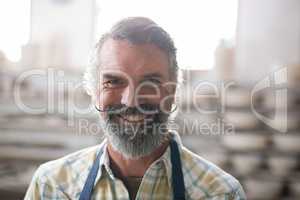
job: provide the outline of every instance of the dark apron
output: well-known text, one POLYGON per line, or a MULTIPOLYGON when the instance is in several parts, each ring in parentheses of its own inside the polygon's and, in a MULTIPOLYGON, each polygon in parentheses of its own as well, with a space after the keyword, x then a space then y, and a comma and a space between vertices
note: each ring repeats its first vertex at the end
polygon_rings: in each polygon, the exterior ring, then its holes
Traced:
MULTIPOLYGON (((185 200, 185 191, 184 182, 181 164, 180 156, 177 142, 172 138, 170 141, 171 156, 172 172, 172 178, 173 192, 174 200, 185 200)), ((80 196, 79 200, 90 200, 91 198, 95 180, 99 169, 99 164, 102 151, 100 151, 97 156, 90 171, 80 196)))

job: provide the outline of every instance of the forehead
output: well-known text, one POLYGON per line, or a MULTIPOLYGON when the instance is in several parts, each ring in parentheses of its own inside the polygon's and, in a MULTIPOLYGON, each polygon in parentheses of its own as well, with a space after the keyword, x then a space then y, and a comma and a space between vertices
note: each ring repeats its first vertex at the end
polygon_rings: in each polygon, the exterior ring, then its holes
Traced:
POLYGON ((160 74, 165 80, 169 79, 169 65, 168 58, 165 52, 164 52, 153 44, 132 44, 125 40, 119 40, 109 39, 105 41, 99 53, 100 67, 100 71, 103 71, 104 74, 106 70, 109 71, 117 71, 125 73, 130 76, 139 77, 144 76, 148 74, 160 74))

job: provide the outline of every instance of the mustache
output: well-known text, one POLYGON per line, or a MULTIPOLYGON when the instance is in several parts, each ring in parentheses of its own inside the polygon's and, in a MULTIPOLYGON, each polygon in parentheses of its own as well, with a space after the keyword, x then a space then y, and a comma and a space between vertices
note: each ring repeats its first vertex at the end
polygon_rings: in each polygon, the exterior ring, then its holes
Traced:
POLYGON ((107 112, 107 114, 112 115, 133 115, 144 114, 148 115, 153 114, 151 115, 156 114, 162 113, 162 112, 159 107, 159 105, 153 104, 140 104, 139 106, 135 107, 129 107, 123 104, 120 104, 116 105, 112 105, 108 106, 104 109, 100 109, 96 107, 96 110, 100 112, 107 112))

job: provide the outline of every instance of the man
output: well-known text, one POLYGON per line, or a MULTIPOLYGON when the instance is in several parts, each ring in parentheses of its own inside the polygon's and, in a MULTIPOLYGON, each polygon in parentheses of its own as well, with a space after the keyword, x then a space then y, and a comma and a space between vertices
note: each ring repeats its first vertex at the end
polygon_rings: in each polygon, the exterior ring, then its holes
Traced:
POLYGON ((96 52, 92 64, 87 70, 85 76, 86 89, 92 97, 100 116, 100 123, 105 134, 106 138, 100 145, 88 148, 51 162, 41 165, 34 176, 25 198, 30 200, 41 199, 101 199, 105 200, 110 199, 167 200, 171 199, 182 200, 219 200, 223 199, 240 200, 245 199, 244 193, 238 181, 208 161, 192 153, 182 145, 178 134, 168 130, 166 125, 171 112, 172 113, 178 73, 178 68, 176 60, 176 50, 170 35, 150 19, 139 17, 125 19, 119 22, 106 34, 102 37, 96 47, 96 52))

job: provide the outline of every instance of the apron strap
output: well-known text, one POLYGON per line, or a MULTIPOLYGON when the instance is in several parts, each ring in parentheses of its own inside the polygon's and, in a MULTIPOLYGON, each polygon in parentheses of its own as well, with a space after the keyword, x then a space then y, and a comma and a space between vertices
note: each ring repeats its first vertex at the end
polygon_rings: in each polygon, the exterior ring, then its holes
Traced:
MULTIPOLYGON (((172 138, 170 141, 171 156, 172 170, 172 178, 173 192, 174 200, 185 200, 185 191, 184 180, 182 171, 182 167, 180 158, 180 154, 178 149, 178 145, 176 141, 172 138)), ((92 193, 99 168, 100 159, 103 150, 101 150, 97 155, 83 188, 82 192, 81 192, 79 200, 90 200, 92 195, 92 193)))
POLYGON ((92 191, 94 187, 95 179, 96 179, 99 168, 100 158, 102 154, 102 147, 101 149, 97 155, 97 156, 90 171, 84 186, 82 192, 81 192, 79 200, 90 200, 92 195, 92 191))
POLYGON ((181 162, 180 155, 177 142, 172 138, 170 141, 171 156, 172 170, 172 176, 173 192, 174 200, 185 200, 185 188, 181 162))

